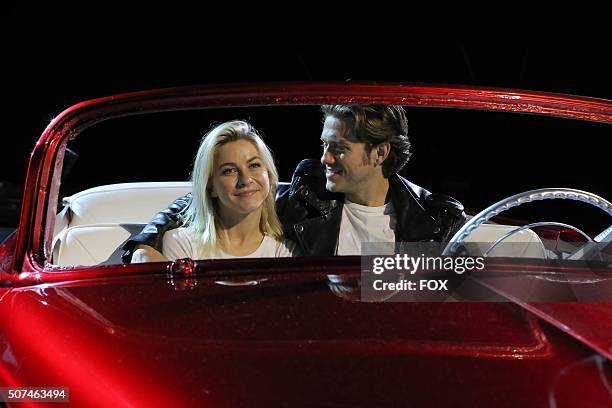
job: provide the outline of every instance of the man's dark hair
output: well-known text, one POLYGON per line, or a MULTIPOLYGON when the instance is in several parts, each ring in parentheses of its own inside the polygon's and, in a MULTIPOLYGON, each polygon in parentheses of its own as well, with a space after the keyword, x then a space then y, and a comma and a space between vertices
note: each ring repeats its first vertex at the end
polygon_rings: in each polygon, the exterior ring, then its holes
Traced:
POLYGON ((382 165, 383 176, 387 177, 400 171, 408 161, 411 155, 408 133, 408 121, 403 107, 399 105, 323 105, 321 109, 324 115, 323 120, 329 116, 348 121, 354 136, 360 141, 365 143, 367 153, 382 143, 389 143, 391 147, 389 155, 382 165))

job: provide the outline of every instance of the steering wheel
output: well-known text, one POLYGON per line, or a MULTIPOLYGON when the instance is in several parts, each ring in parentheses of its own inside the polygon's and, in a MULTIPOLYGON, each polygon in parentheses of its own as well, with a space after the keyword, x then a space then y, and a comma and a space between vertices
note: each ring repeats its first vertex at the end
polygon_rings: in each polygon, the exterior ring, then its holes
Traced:
MULTIPOLYGON (((447 256, 454 254, 457 249, 474 230, 493 217, 511 208, 519 206, 523 204, 535 201, 554 199, 570 200, 581 201, 599 208, 612 216, 612 203, 594 194, 579 190, 567 188, 543 188, 517 194, 502 200, 488 207, 476 215, 464 224, 453 236, 445 248, 442 255, 447 256)), ((562 226, 573 230, 592 241, 586 234, 577 228, 571 225, 549 222, 540 222, 521 227, 518 227, 509 232, 496 241, 492 245, 485 253, 486 254, 495 246, 515 233, 529 227, 547 225, 553 225, 562 226)), ((612 224, 593 240, 606 245, 612 238, 612 224)))

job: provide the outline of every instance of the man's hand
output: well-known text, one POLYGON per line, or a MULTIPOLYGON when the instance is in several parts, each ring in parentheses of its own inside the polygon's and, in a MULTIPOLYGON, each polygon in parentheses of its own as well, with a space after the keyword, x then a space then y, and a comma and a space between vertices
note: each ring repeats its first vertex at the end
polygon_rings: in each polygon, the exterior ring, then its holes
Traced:
POLYGON ((146 245, 140 244, 135 247, 135 250, 133 254, 131 263, 159 262, 168 262, 169 260, 163 255, 152 247, 146 245))

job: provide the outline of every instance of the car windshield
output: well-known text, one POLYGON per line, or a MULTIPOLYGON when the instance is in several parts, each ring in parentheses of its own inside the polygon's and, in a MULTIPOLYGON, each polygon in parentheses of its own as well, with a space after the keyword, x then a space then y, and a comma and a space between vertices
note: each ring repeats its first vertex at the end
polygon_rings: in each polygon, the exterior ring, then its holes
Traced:
MULTIPOLYGON (((175 199, 191 191, 190 177, 193 169, 195 155, 202 137, 216 125, 233 120, 246 120, 258 129, 273 153, 281 184, 280 192, 288 189, 296 166, 307 157, 319 162, 322 156, 321 137, 323 117, 319 106, 275 106, 178 111, 129 116, 110 120, 92 126, 68 144, 59 195, 58 215, 53 236, 53 263, 59 265, 89 265, 121 263, 121 245, 141 229, 157 212, 163 210, 175 199)), ((603 145, 608 127, 602 123, 502 112, 415 107, 406 106, 412 156, 399 174, 409 181, 434 193, 451 196, 463 204, 467 213, 473 215, 494 203, 518 193, 546 187, 565 187, 587 191, 608 199, 612 194, 606 174, 607 153, 603 145), (588 158, 588 167, 576 164, 574 158, 588 158)), ((581 202, 563 201, 552 203, 528 204, 507 212, 492 221, 499 225, 524 225, 538 221, 551 221, 576 226, 592 238, 610 226, 608 215, 581 202)), ((580 233, 564 227, 532 228, 543 239, 574 241, 580 239, 580 233)))

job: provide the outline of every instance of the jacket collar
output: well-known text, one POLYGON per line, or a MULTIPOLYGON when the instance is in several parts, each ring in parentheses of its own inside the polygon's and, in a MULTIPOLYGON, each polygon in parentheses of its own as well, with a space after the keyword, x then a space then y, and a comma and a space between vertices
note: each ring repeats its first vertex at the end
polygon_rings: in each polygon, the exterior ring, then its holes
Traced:
POLYGON ((397 218, 396 231, 396 241, 404 241, 408 242, 421 241, 433 239, 440 231, 440 226, 436 220, 430 215, 427 212, 420 201, 425 199, 430 193, 426 190, 411 183, 399 175, 395 174, 389 177, 389 187, 391 200, 397 218))

